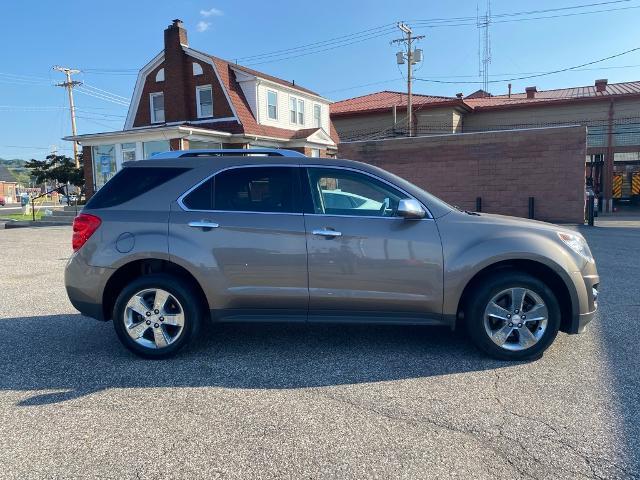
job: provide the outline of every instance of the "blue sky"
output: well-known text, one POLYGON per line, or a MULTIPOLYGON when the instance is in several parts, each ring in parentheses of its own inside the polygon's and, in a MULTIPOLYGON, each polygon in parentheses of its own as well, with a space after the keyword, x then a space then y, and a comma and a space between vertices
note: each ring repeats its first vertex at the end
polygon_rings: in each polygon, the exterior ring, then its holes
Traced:
MULTIPOLYGON (((104 90, 128 100, 132 93, 136 71, 162 49, 163 30, 175 17, 184 20, 191 46, 229 60, 311 44, 371 29, 368 40, 355 42, 322 52, 303 56, 314 48, 293 52, 295 57, 251 67, 301 84, 335 100, 382 90, 404 90, 405 82, 395 62, 395 47, 388 42, 399 34, 379 27, 401 20, 416 25, 413 30, 427 37, 419 43, 426 59, 415 76, 443 81, 478 82, 478 32, 474 24, 439 27, 416 26, 423 20, 475 17, 477 2, 482 13, 487 1, 443 1, 407 0, 402 2, 331 0, 319 2, 286 1, 174 0, 29 1, 2 1, 0 41, 3 46, 0 65, 0 158, 43 158, 52 144, 69 154, 69 144, 59 139, 71 132, 65 90, 51 85, 64 77, 50 68, 57 64, 83 69, 77 77, 96 95, 76 94, 79 134, 121 129, 127 111, 125 106, 98 98, 104 90)), ((546 72, 599 59, 640 46, 637 30, 640 12, 640 0, 631 0, 575 10, 560 11, 555 14, 600 10, 612 11, 537 20, 494 23, 491 28, 492 62, 490 67, 491 79, 504 79, 530 72, 546 72)), ((610 82, 640 80, 640 51, 580 70, 513 82, 514 92, 533 84, 542 89, 593 84, 595 78, 608 78, 610 82)), ((604 0, 492 0, 492 15, 584 5, 604 0)), ((470 93, 481 86, 477 84, 452 84, 416 82, 415 92, 449 96, 459 92, 470 93)), ((492 93, 506 93, 506 82, 491 84, 492 93)), ((545 13, 531 16, 554 16, 545 13)), ((522 17, 493 17, 507 19, 522 17)))

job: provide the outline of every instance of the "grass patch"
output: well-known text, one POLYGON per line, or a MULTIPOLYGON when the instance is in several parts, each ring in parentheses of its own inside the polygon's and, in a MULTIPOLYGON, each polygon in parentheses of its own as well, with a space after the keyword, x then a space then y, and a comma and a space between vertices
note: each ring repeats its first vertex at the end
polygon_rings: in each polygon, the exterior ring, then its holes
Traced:
MULTIPOLYGON (((15 220, 32 220, 33 218, 31 214, 27 215, 24 215, 20 213, 16 213, 12 214, 2 215, 2 218, 6 219, 15 220)), ((43 216, 42 212, 36 212, 35 216, 36 220, 40 220, 43 216)))

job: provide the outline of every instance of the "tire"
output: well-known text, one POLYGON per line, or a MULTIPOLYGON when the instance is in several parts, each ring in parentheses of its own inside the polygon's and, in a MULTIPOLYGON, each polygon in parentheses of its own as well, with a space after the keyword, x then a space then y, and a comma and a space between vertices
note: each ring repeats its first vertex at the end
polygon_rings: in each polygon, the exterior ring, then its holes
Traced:
POLYGON ((196 336, 199 329, 202 316, 201 302, 187 281, 165 274, 153 274, 136 278, 120 292, 114 305, 113 316, 114 327, 119 339, 126 348, 141 357, 152 359, 161 359, 173 356, 196 336), (156 300, 162 308, 154 309, 156 300))
POLYGON ((560 308, 556 297, 546 284, 537 278, 522 272, 508 270, 497 272, 477 283, 465 313, 467 331, 472 341, 480 350, 497 359, 516 361, 539 359, 556 337, 560 326, 561 317, 560 308), (518 301, 523 296, 524 302, 518 301))

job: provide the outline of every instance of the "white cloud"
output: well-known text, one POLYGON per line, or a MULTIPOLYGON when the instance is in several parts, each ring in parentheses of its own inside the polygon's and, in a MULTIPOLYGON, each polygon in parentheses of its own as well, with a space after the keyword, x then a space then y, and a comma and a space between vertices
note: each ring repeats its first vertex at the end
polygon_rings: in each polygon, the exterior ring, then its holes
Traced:
POLYGON ((200 15, 204 16, 205 17, 218 16, 222 16, 223 12, 221 10, 214 8, 212 8, 208 10, 200 10, 200 15))
POLYGON ((196 28, 198 32, 203 32, 207 30, 208 30, 211 25, 211 23, 210 22, 200 21, 196 24, 196 28))

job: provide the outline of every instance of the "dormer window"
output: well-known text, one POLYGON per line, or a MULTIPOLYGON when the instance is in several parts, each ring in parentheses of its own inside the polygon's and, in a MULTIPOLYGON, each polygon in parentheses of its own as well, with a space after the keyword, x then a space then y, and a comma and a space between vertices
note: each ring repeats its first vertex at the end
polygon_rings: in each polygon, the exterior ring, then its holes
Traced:
POLYGON ((278 120, 278 111, 277 106, 278 100, 278 96, 276 91, 268 90, 267 93, 267 100, 268 118, 274 120, 278 120))
POLYGON ((165 123, 164 97, 163 92, 150 93, 150 103, 151 123, 165 123))
POLYGON ((196 87, 197 114, 198 118, 205 118, 213 116, 213 109, 212 86, 210 85, 204 85, 196 87))
POLYGON ((322 124, 321 119, 321 105, 319 104, 315 104, 314 107, 313 113, 314 123, 314 127, 319 128, 321 128, 322 124))
POLYGON ((304 100, 293 97, 290 97, 290 123, 295 124, 304 125, 304 100))

